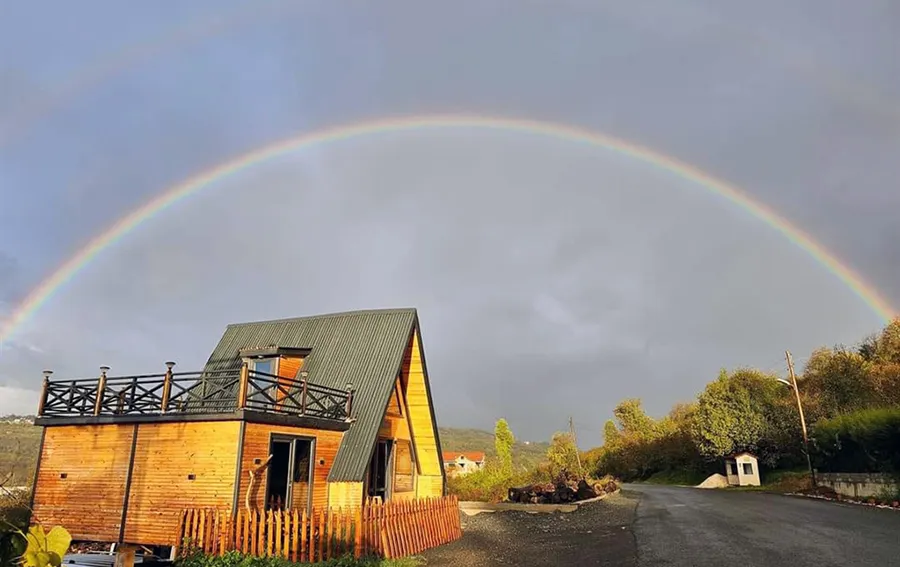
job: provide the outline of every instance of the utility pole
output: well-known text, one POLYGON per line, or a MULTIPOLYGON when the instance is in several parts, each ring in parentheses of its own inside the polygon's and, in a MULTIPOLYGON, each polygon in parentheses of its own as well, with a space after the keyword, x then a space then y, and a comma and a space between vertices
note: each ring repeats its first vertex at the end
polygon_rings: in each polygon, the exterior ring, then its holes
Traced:
POLYGON ((795 394, 797 404, 801 423, 804 446, 810 474, 812 486, 815 490, 817 486, 817 482, 814 470, 811 461, 806 423, 803 411, 791 353, 787 349, 785 352, 791 382, 791 386, 795 394))
POLYGON ((570 415, 569 419, 569 423, 570 433, 572 437, 575 448, 575 452, 580 475, 584 479, 584 474, 582 466, 580 459, 580 452, 578 448, 576 435, 574 425, 573 419, 570 415))

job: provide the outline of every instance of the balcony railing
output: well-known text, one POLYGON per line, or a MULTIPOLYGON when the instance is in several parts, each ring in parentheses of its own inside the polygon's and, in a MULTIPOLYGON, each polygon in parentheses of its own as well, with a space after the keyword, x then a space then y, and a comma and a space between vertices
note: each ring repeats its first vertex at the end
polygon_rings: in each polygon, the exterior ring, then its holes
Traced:
POLYGON ((246 410, 345 421, 350 417, 353 389, 340 390, 309 382, 303 372, 300 379, 281 377, 251 370, 245 364, 237 371, 179 372, 168 371, 163 374, 109 377, 104 372, 97 379, 53 380, 45 377, 38 415, 43 418, 68 417, 200 414, 218 414, 246 410))

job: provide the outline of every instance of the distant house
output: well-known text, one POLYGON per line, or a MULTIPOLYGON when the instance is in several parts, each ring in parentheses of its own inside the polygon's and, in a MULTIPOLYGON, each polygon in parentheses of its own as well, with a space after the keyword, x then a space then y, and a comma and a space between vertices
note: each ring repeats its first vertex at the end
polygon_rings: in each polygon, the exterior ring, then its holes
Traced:
POLYGON ((757 457, 747 451, 728 456, 725 461, 727 481, 729 485, 736 486, 760 486, 760 480, 757 457))
POLYGON ((395 501, 444 496, 445 478, 439 457, 441 450, 416 309, 383 309, 229 325, 201 372, 176 372, 171 361, 165 373, 112 377, 103 366, 99 378, 51 380, 47 370, 36 425, 43 429, 33 501, 34 514, 48 525, 65 525, 76 540, 162 546, 173 546, 180 510, 190 508, 267 510, 292 509, 310 512, 335 507, 359 507, 369 498, 395 501))
POLYGON ((482 469, 485 461, 485 452, 446 452, 442 452, 444 469, 447 476, 461 476, 482 469))

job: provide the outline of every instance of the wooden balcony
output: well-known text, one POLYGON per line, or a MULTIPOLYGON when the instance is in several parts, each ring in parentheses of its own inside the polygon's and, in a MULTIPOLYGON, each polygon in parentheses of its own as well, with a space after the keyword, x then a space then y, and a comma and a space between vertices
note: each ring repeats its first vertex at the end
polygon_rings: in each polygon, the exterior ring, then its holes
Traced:
POLYGON ((353 396, 353 389, 341 390, 309 382, 303 372, 298 379, 281 377, 251 370, 245 364, 237 371, 193 372, 172 372, 171 368, 162 374, 107 377, 105 371, 97 379, 51 380, 46 372, 36 423, 44 426, 74 423, 104 423, 127 422, 224 420, 240 418, 250 414, 280 423, 306 422, 311 420, 328 429, 345 429, 349 426, 353 396))

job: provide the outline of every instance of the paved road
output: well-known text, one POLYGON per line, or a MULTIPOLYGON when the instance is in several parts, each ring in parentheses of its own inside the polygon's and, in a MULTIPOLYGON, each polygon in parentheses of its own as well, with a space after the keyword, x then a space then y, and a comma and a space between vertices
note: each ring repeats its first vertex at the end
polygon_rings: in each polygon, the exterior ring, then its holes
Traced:
POLYGON ((633 526, 637 546, 638 566, 643 567, 671 566, 798 567, 852 566, 856 567, 900 565, 900 512, 896 511, 754 492, 743 492, 641 485, 629 485, 628 489, 642 493, 633 526))

